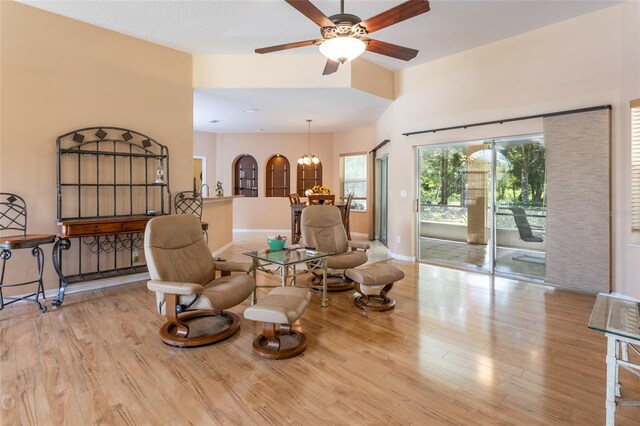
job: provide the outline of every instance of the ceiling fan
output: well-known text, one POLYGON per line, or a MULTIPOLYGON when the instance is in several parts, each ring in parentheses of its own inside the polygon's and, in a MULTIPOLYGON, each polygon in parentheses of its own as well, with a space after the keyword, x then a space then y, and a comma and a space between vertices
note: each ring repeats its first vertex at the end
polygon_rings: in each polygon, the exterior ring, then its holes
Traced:
POLYGON ((340 64, 353 59, 362 54, 365 50, 402 60, 409 61, 417 55, 418 50, 392 44, 368 38, 367 35, 384 28, 429 11, 429 2, 425 0, 410 0, 388 10, 363 21, 358 16, 344 13, 344 0, 341 0, 341 12, 328 17, 324 14, 308 0, 284 0, 319 26, 323 38, 296 42, 256 49, 255 52, 261 54, 318 44, 321 53, 328 58, 323 71, 323 75, 331 74, 337 71, 340 64))

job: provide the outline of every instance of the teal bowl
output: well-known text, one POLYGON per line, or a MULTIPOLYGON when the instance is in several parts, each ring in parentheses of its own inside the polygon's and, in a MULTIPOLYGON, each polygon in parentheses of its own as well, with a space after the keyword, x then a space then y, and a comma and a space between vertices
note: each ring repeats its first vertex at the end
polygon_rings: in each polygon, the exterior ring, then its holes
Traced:
POLYGON ((273 251, 279 251, 283 250, 286 242, 286 240, 269 239, 267 240, 269 248, 273 251))

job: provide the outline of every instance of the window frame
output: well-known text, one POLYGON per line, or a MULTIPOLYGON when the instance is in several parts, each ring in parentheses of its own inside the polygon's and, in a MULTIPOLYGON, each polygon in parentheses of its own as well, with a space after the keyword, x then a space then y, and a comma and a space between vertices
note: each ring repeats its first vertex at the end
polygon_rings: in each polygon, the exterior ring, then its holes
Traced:
POLYGON ((352 203, 358 200, 362 200, 366 202, 366 208, 362 209, 351 207, 351 212, 364 213, 368 211, 369 203, 368 196, 369 190, 368 173, 369 163, 368 165, 369 157, 367 151, 363 152, 357 152, 340 154, 340 198, 343 203, 346 202, 348 195, 345 190, 345 183, 358 183, 363 182, 365 186, 365 197, 357 197, 354 195, 352 199, 352 203), (345 179, 345 157, 355 157, 360 156, 364 157, 364 179, 345 179))
POLYGON ((630 121, 631 163, 631 230, 636 233, 640 232, 640 98, 630 101, 630 121))

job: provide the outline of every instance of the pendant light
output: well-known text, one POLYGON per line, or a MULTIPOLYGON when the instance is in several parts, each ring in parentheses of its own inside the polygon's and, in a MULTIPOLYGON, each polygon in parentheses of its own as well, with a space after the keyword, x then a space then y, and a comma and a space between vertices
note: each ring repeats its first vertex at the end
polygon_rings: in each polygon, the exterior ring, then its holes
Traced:
POLYGON ((315 154, 311 153, 310 144, 310 131, 311 119, 307 119, 308 127, 308 148, 307 153, 303 154, 298 160, 298 164, 307 165, 316 164, 320 163, 320 160, 315 154))

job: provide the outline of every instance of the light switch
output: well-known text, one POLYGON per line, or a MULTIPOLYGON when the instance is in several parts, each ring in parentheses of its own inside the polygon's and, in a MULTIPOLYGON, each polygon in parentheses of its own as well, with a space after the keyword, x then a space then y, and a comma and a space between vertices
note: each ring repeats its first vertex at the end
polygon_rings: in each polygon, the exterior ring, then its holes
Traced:
POLYGON ((400 193, 400 197, 402 198, 406 198, 407 196, 407 190, 401 190, 400 193))

